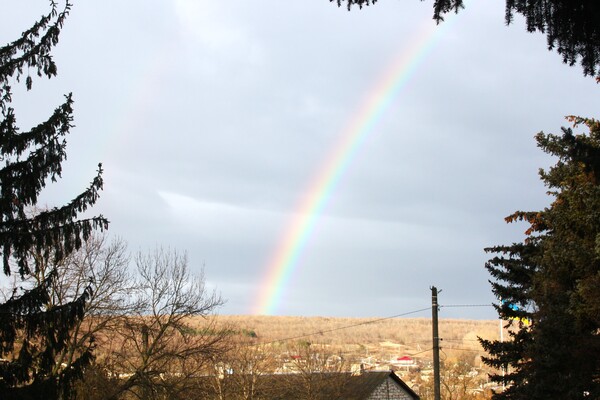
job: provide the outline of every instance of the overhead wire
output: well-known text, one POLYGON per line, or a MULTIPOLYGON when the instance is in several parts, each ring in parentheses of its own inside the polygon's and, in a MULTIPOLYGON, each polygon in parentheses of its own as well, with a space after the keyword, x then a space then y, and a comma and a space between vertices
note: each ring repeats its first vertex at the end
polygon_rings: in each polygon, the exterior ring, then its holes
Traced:
POLYGON ((395 315, 371 320, 353 324, 343 326, 324 330, 317 331, 305 334, 284 338, 253 344, 248 345, 251 346, 255 346, 266 345, 300 339, 316 335, 321 335, 326 333, 330 333, 336 331, 347 329, 359 326, 377 323, 382 321, 396 318, 404 316, 418 313, 426 310, 430 310, 432 308, 430 307, 420 309, 411 311, 400 314, 395 315))
MULTIPOLYGON (((357 323, 334 328, 316 331, 305 334, 271 340, 271 341, 249 344, 249 346, 254 346, 269 345, 275 343, 280 343, 309 337, 351 328, 359 326, 377 323, 382 321, 401 317, 432 309, 430 307, 423 308, 403 313, 390 316, 357 323)), ((493 304, 450 304, 448 305, 439 305, 440 308, 450 308, 473 307, 493 307, 493 304)))
POLYGON ((449 347, 451 348, 446 348, 447 350, 458 351, 462 351, 477 352, 481 352, 481 349, 471 349, 459 348, 449 347))
POLYGON ((413 353, 412 356, 413 356, 427 352, 431 351, 434 349, 432 348, 428 348, 430 349, 423 350, 416 353, 413 353))
POLYGON ((451 304, 449 305, 441 305, 438 307, 443 308, 458 308, 477 307, 494 307, 494 305, 492 304, 451 304))

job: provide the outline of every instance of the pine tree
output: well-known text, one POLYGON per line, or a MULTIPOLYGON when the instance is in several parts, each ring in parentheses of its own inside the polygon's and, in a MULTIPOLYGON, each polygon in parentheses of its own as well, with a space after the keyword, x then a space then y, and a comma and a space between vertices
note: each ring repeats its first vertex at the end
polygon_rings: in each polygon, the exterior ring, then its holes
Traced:
MULTIPOLYGON (((573 66, 579 61, 586 76, 598 76, 600 72, 600 3, 596 0, 506 0, 505 17, 506 24, 510 24, 513 20, 515 13, 523 15, 526 21, 526 29, 530 32, 538 32, 545 33, 547 38, 547 44, 549 51, 554 49, 563 57, 563 62, 573 66)), ((457 12, 464 7, 463 0, 435 0, 433 17, 438 23, 443 21, 445 14, 452 11, 457 12)), ((350 11, 352 5, 367 6, 376 3, 378 0, 329 0, 336 1, 339 7, 345 1, 350 11)))
POLYGON ((28 91, 32 88, 31 71, 41 77, 53 78, 58 71, 50 52, 58 42, 60 32, 71 7, 68 1, 60 11, 57 3, 51 0, 49 13, 41 18, 17 40, 0 48, 0 182, 0 247, 4 274, 16 276, 22 284, 0 307, 0 399, 20 398, 67 398, 71 384, 82 372, 82 368, 91 361, 92 355, 89 350, 68 366, 60 365, 55 358, 64 348, 72 327, 83 315, 83 308, 90 290, 62 306, 52 306, 50 300, 50 288, 57 272, 51 271, 38 285, 27 286, 28 278, 42 268, 41 263, 56 264, 73 251, 81 246, 82 240, 86 240, 94 229, 107 229, 108 221, 102 216, 78 220, 79 215, 95 203, 102 187, 101 164, 90 186, 66 205, 39 212, 34 211, 38 196, 48 181, 56 182, 61 176, 61 164, 66 156, 66 136, 72 127, 73 102, 71 93, 65 96, 65 101, 57 107, 47 120, 27 131, 21 131, 18 127, 12 103, 11 82, 24 83, 28 91))
POLYGON ((508 389, 495 395, 495 399, 546 399, 550 398, 571 399, 600 398, 600 296, 597 291, 600 283, 600 121, 570 116, 575 126, 582 124, 589 128, 589 134, 574 134, 572 130, 563 128, 563 135, 548 135, 541 133, 536 136, 539 147, 547 153, 557 157, 559 162, 547 171, 540 171, 540 175, 554 201, 550 206, 538 212, 517 212, 507 218, 507 222, 526 221, 529 225, 524 242, 494 247, 485 250, 498 254, 485 265, 493 278, 492 290, 502 301, 496 308, 511 328, 507 342, 481 340, 482 345, 490 355, 484 362, 499 369, 507 367, 506 375, 496 374, 493 379, 508 385, 508 389))

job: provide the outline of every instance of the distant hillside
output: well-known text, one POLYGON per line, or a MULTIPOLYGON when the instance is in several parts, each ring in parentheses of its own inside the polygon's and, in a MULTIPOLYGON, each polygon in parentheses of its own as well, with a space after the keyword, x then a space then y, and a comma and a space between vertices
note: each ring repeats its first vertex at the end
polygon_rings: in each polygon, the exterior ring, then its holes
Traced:
MULTIPOLYGON (((432 345, 432 328, 430 319, 422 318, 394 318, 388 319, 366 318, 298 317, 258 316, 217 316, 218 324, 230 325, 231 329, 252 338, 258 343, 267 343, 292 344, 302 342, 330 346, 341 352, 356 355, 377 357, 382 359, 406 356, 413 356, 421 358, 430 358, 432 345)), ((442 357, 449 359, 468 358, 472 360, 483 354, 476 337, 499 339, 499 320, 459 320, 443 319, 438 322, 441 340, 442 357)))

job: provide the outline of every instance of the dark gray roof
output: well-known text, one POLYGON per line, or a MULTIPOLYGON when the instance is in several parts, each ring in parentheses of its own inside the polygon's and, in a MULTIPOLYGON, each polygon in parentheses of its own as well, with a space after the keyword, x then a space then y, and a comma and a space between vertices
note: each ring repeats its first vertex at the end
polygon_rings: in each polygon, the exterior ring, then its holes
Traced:
MULTIPOLYGON (((391 371, 382 371, 378 372, 365 372, 359 375, 353 375, 349 373, 323 373, 301 374, 273 374, 257 376, 254 389, 255 399, 266 400, 302 400, 307 398, 329 400, 341 399, 346 400, 366 400, 375 389, 385 382, 388 378, 394 381, 410 395, 412 399, 419 400, 420 398, 407 384, 391 371)), ((235 376, 227 376, 221 382, 224 393, 233 393, 240 390, 239 381, 235 376)), ((209 392, 212 385, 204 386, 209 392)), ((211 398, 210 393, 207 398, 211 398)))
POLYGON ((389 377, 399 385, 415 399, 419 399, 419 396, 403 381, 395 374, 390 371, 382 371, 380 372, 365 372, 360 375, 351 376, 346 385, 346 390, 343 398, 349 400, 364 400, 389 377))

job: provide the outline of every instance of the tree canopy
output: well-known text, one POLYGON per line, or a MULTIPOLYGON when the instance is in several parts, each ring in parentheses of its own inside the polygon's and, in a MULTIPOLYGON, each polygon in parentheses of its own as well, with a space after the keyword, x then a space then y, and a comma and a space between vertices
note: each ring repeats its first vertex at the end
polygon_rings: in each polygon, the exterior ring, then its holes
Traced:
MULTIPOLYGON (((583 70, 584 75, 595 76, 600 75, 600 2, 593 0, 506 0, 505 20, 508 25, 512 22, 515 14, 520 14, 525 17, 526 27, 529 32, 540 32, 546 34, 548 50, 555 50, 561 55, 564 62, 572 66, 579 62, 583 70)), ((463 0, 435 0, 433 17, 438 23, 443 21, 445 14, 452 11, 457 12, 465 6, 463 0)), ((349 10, 353 5, 366 6, 376 3, 378 0, 329 0, 337 2, 338 6, 345 2, 349 10)))
POLYGON ((66 157, 66 136, 72 127, 73 115, 73 100, 71 94, 67 94, 64 100, 45 121, 26 131, 20 130, 12 103, 11 84, 23 82, 28 90, 32 89, 31 71, 42 77, 53 78, 58 70, 50 52, 58 42, 60 33, 71 6, 68 0, 61 10, 56 2, 50 1, 51 11, 37 21, 16 40, 0 48, 0 248, 3 270, 6 275, 17 274, 22 283, 0 306, 0 398, 57 398, 67 393, 72 381, 80 375, 82 367, 93 357, 89 351, 65 367, 56 361, 55 356, 63 350, 68 340, 70 329, 82 317, 84 305, 90 294, 89 288, 68 303, 52 306, 50 292, 53 280, 57 279, 56 271, 49 271, 36 285, 30 285, 27 278, 43 269, 44 264, 58 262, 79 247, 90 235, 93 229, 107 229, 108 221, 101 216, 81 220, 78 216, 95 203, 103 186, 101 165, 88 188, 64 205, 43 211, 36 211, 39 194, 49 181, 55 182, 61 177, 62 163, 66 157))
POLYGON ((574 134, 572 128, 564 128, 561 135, 539 133, 536 137, 539 148, 559 159, 548 171, 540 170, 540 175, 554 201, 542 211, 526 212, 519 211, 506 218, 507 222, 524 221, 529 225, 524 242, 490 248, 485 251, 497 254, 485 265, 494 279, 492 283, 493 291, 501 301, 497 306, 500 316, 509 322, 509 340, 505 342, 482 340, 483 346, 491 356, 484 361, 495 368, 506 368, 506 375, 498 374, 492 379, 508 384, 507 390, 495 395, 496 399, 539 399, 556 398, 567 399, 600 398, 600 301, 597 292, 600 282, 600 122, 593 119, 569 117, 575 126, 582 125, 590 129, 588 134, 574 134))

